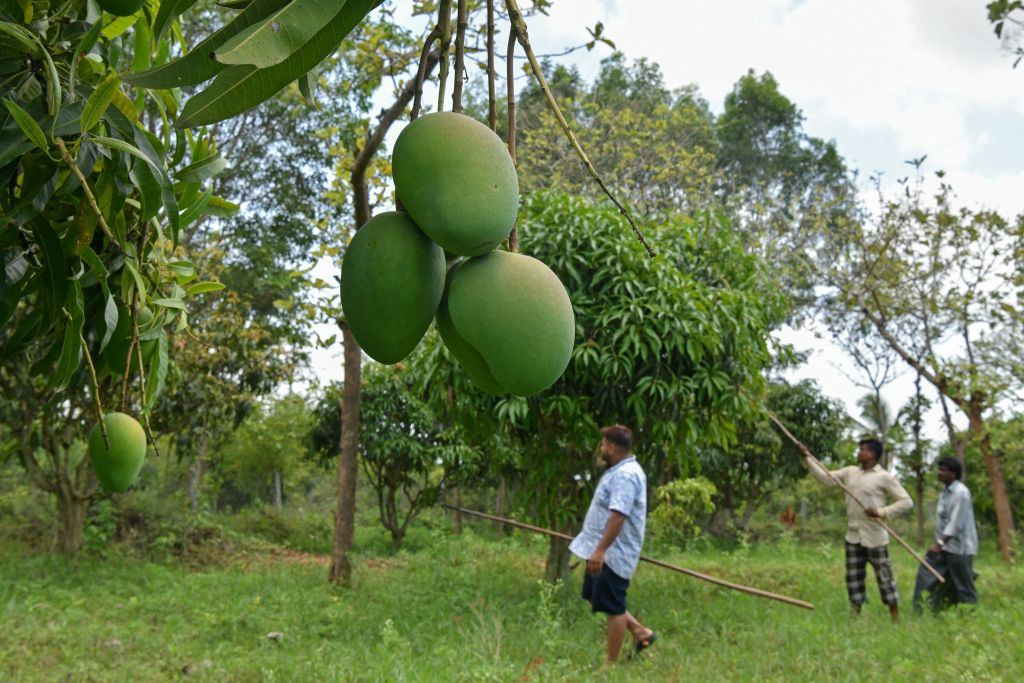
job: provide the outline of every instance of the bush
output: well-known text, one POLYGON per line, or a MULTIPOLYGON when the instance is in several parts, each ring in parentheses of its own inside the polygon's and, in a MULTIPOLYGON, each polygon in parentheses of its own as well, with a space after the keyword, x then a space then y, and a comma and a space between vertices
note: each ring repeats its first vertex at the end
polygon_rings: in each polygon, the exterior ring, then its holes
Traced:
POLYGON ((649 517, 652 537, 658 540, 685 548, 702 534, 702 523, 715 509, 712 499, 717 492, 715 485, 703 476, 686 479, 676 479, 655 490, 655 506, 649 517))

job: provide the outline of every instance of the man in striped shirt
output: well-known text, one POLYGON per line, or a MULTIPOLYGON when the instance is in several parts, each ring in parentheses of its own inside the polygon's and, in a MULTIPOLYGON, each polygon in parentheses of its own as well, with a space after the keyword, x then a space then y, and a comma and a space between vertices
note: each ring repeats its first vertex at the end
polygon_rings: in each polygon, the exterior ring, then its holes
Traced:
POLYGON ((889 538, 888 533, 872 518, 883 519, 909 511, 913 506, 913 501, 896 478, 879 464, 883 452, 883 445, 878 439, 864 439, 859 442, 857 458, 859 466, 849 466, 830 472, 805 455, 804 461, 813 476, 823 484, 834 486, 840 481, 861 503, 847 497, 848 529, 845 537, 846 575, 848 594, 854 613, 859 613, 866 599, 866 564, 870 563, 874 569, 882 601, 889 606, 892 621, 897 623, 899 595, 887 549, 889 538), (885 504, 888 499, 895 499, 891 504, 885 504))
POLYGON ((601 429, 600 458, 609 467, 601 477, 585 518, 582 531, 572 540, 569 550, 587 563, 582 595, 591 605, 592 611, 606 613, 608 617, 606 669, 616 663, 627 629, 633 634, 635 652, 640 652, 654 643, 657 634, 642 624, 626 609, 626 593, 640 558, 645 530, 647 503, 645 473, 631 452, 632 432, 620 424, 601 429))

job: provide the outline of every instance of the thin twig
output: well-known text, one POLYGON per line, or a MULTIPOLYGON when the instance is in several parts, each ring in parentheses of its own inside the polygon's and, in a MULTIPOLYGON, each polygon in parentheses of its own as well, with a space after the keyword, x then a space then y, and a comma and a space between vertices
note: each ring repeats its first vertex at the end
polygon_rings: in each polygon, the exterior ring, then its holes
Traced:
MULTIPOLYGON (((149 418, 149 411, 146 405, 147 399, 147 385, 144 368, 144 362, 140 343, 136 347, 136 355, 139 366, 141 405, 141 412, 143 419, 143 423, 148 439, 152 445, 156 458, 160 455, 156 441, 151 428, 149 418)), ((133 336, 138 337, 139 333, 137 319, 137 315, 133 315, 133 336)), ((133 302, 134 312, 137 312, 138 298, 136 297, 133 302)))
POLYGON ((115 237, 111 229, 107 223, 98 205, 96 198, 88 184, 87 179, 69 152, 62 139, 57 136, 54 140, 61 153, 62 158, 79 180, 88 203, 97 218, 101 228, 108 240, 118 252, 124 252, 120 244, 115 237))
POLYGON ((559 108, 547 83, 540 65, 530 43, 526 23, 516 0, 506 0, 510 19, 529 61, 533 73, 538 82, 545 97, 560 126, 593 179, 625 218, 639 241, 643 245, 649 256, 653 258, 656 254, 637 226, 628 210, 614 197, 586 154, 559 108))
POLYGON ((467 0, 458 0, 455 60, 455 76, 453 90, 453 104, 452 111, 458 113, 463 112, 462 95, 465 78, 465 36, 468 18, 467 0))
POLYGON ((100 429, 106 449, 110 450, 110 442, 106 427, 100 393, 100 389, 94 365, 88 347, 85 337, 80 332, 80 339, 85 358, 90 374, 97 417, 100 429))
POLYGON ((452 0, 440 0, 438 27, 441 34, 440 39, 440 64, 438 89, 437 112, 444 111, 444 98, 449 67, 449 53, 451 42, 451 29, 450 24, 452 0))
POLYGON ((419 64, 415 81, 414 99, 410 116, 410 121, 414 121, 418 118, 421 107, 421 101, 423 89, 423 85, 427 72, 428 55, 431 53, 431 44, 441 36, 439 28, 436 25, 428 34, 423 44, 420 56, 419 64))
MULTIPOLYGON (((866 512, 868 508, 853 492, 840 481, 826 468, 817 459, 804 444, 795 437, 772 412, 765 410, 767 416, 793 443, 804 457, 816 464, 826 473, 831 481, 835 484, 861 508, 866 512)), ((868 517, 878 524, 903 546, 913 557, 941 583, 945 583, 945 579, 898 534, 887 525, 880 517, 868 517)))
POLYGON ((486 40, 487 50, 488 105, 488 122, 492 131, 496 131, 497 120, 496 99, 495 47, 494 42, 495 27, 494 0, 487 0, 487 36, 486 40))
MULTIPOLYGON (((813 604, 800 600, 716 578, 709 575, 648 557, 641 556, 639 560, 664 568, 712 583, 719 586, 770 599, 807 609, 815 609, 813 604)), ((442 506, 460 513, 478 517, 492 521, 501 522, 514 526, 565 540, 572 540, 572 536, 552 530, 463 508, 442 503, 442 506)))
MULTIPOLYGON (((514 55, 517 38, 517 27, 511 26, 507 48, 507 57, 506 62, 507 76, 508 128, 508 150, 514 166, 517 166, 516 145, 517 131, 514 74, 514 55)), ((518 253, 519 249, 518 220, 516 218, 509 236, 509 252, 518 253)))

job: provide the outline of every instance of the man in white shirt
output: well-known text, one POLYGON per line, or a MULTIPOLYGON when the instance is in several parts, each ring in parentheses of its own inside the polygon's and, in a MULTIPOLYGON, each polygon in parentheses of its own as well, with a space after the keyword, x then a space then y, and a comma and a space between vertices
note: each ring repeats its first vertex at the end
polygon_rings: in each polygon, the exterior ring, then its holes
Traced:
POLYGON ((616 663, 627 629, 634 635, 634 652, 640 652, 653 644, 657 636, 654 631, 644 626, 626 609, 626 591, 639 562, 646 524, 646 475, 631 452, 632 432, 621 424, 601 428, 600 458, 609 467, 601 477, 585 518, 582 531, 572 540, 569 549, 575 555, 587 562, 582 594, 594 611, 608 614, 607 651, 606 669, 616 663))
POLYGON ((978 550, 978 536, 970 491, 962 482, 962 465, 956 458, 947 456, 938 460, 937 477, 944 486, 936 507, 935 543, 929 548, 926 561, 944 577, 945 583, 937 588, 938 581, 923 567, 919 568, 913 601, 915 612, 920 611, 923 591, 931 591, 931 607, 936 610, 946 604, 977 604, 977 596, 974 583, 973 559, 978 550))
POLYGON ((913 506, 913 501, 897 479, 879 464, 883 451, 883 445, 878 439, 864 439, 859 442, 858 466, 849 466, 830 472, 805 455, 804 461, 813 476, 824 484, 833 486, 840 482, 859 500, 860 505, 847 494, 848 529, 845 537, 847 593, 854 612, 859 613, 866 599, 866 565, 869 561, 874 569, 882 601, 889 606, 892 621, 897 623, 899 595, 887 549, 889 540, 888 532, 872 518, 883 519, 909 511, 913 506), (890 504, 885 504, 889 498, 896 499, 890 504))

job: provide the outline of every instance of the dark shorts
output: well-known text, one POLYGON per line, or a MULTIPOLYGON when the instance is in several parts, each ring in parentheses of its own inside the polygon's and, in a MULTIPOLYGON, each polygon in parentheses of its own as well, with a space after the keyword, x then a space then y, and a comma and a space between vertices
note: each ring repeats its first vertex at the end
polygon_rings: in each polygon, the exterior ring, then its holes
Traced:
POLYGON ((626 594, 630 581, 617 575, 605 564, 599 574, 593 576, 585 572, 582 590, 582 598, 590 602, 594 613, 601 612, 611 615, 619 615, 626 612, 626 594))

